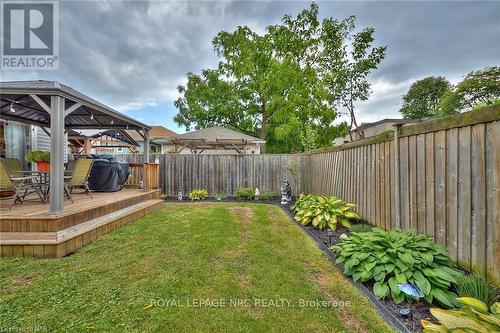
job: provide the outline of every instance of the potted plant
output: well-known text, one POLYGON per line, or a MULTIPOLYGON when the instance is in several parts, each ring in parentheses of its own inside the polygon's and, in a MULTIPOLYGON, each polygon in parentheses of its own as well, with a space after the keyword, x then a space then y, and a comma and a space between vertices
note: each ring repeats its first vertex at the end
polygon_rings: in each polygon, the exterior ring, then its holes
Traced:
POLYGON ((36 163, 38 172, 39 171, 50 171, 50 152, 48 151, 44 151, 36 150, 29 153, 25 156, 25 160, 28 162, 32 163, 36 163))

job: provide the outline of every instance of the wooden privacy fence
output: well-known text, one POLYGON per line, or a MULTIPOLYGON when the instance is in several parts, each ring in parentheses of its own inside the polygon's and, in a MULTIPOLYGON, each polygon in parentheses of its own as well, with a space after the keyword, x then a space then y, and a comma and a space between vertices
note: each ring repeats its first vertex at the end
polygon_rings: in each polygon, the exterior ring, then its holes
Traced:
MULTIPOLYGON (((306 155, 207 155, 177 154, 150 155, 150 161, 158 160, 160 164, 160 181, 162 192, 168 196, 176 196, 180 187, 185 194, 196 188, 206 189, 211 196, 222 194, 234 196, 238 188, 245 187, 257 188, 261 191, 271 191, 278 195, 284 179, 289 179, 295 193, 299 193, 305 186, 303 177, 301 177, 304 166, 308 159, 306 155)), ((119 157, 132 163, 142 163, 143 155, 123 155, 119 157)))
MULTIPOLYGON (((180 187, 186 193, 195 188, 205 188, 211 195, 220 194, 234 195, 239 187, 257 187, 262 191, 270 190, 279 195, 282 179, 289 178, 295 195, 301 192, 329 194, 357 204, 359 213, 366 221, 386 229, 397 227, 404 229, 414 228, 433 237, 435 241, 447 247, 452 258, 464 268, 481 274, 500 286, 500 106, 399 128, 371 138, 354 142, 326 151, 294 155, 152 155, 150 162, 158 160, 160 164, 160 182, 163 193, 174 197, 180 187)), ((142 155, 121 156, 130 162, 142 163, 142 155)))
POLYGON ((487 110, 476 111, 396 129, 397 137, 392 130, 377 137, 351 143, 332 151, 313 153, 310 157, 308 173, 311 177, 306 190, 310 192, 330 194, 357 204, 361 216, 371 223, 386 229, 397 227, 404 229, 414 228, 433 237, 435 241, 446 246, 452 259, 468 270, 481 274, 500 286, 500 107, 494 107, 487 110))

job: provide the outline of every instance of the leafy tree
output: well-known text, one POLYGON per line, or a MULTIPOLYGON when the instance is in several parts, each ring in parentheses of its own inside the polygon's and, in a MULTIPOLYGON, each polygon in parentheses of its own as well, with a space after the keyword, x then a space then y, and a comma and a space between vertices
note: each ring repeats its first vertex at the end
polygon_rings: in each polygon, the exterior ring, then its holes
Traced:
POLYGON ((310 124, 307 124, 304 133, 301 133, 300 137, 302 146, 304 147, 304 151, 310 151, 315 149, 319 147, 319 139, 317 133, 314 129, 310 124))
POLYGON ((482 104, 489 105, 496 103, 500 100, 500 67, 486 67, 486 68, 468 73, 462 81, 456 85, 456 87, 443 96, 440 105, 443 114, 448 114, 461 111, 469 111, 482 104))
POLYGON ((352 106, 354 101, 367 99, 370 87, 365 77, 385 56, 385 47, 372 48, 373 32, 371 28, 355 33, 354 16, 340 22, 329 17, 321 22, 318 18, 319 7, 313 3, 309 8, 302 11, 295 17, 285 16, 281 24, 267 26, 265 34, 259 35, 245 26, 239 27, 233 32, 220 32, 213 40, 214 49, 221 60, 217 69, 203 71, 200 75, 188 73, 188 85, 177 88, 182 96, 174 103, 179 110, 174 120, 181 126, 199 128, 217 125, 227 126, 264 139, 269 152, 301 151, 310 147, 312 137, 316 141, 313 145, 329 145, 341 130, 331 124, 339 116, 339 108, 352 106))
POLYGON ((403 97, 403 105, 400 111, 405 119, 419 119, 436 116, 440 114, 439 105, 441 98, 451 89, 451 84, 443 77, 437 77, 431 76, 417 81, 411 85, 408 91, 403 97))
POLYGON ((355 34, 355 17, 352 16, 340 22, 331 18, 325 19, 323 22, 322 36, 323 44, 323 53, 321 59, 321 63, 326 70, 325 77, 325 81, 332 96, 339 105, 347 110, 350 116, 350 129, 357 128, 361 137, 364 137, 363 129, 359 127, 355 115, 355 101, 366 101, 371 93, 370 84, 367 79, 372 70, 376 69, 378 65, 385 57, 386 47, 372 47, 374 30, 372 27, 366 28, 355 34), (350 47, 345 47, 348 40, 352 40, 350 47))

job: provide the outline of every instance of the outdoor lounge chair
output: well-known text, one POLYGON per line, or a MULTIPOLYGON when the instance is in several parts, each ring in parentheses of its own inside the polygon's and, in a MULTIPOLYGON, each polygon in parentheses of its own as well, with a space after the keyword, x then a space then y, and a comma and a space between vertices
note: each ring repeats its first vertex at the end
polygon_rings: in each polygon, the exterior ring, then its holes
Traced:
POLYGON ((36 176, 25 176, 22 174, 11 176, 8 172, 4 160, 0 160, 0 191, 5 191, 13 193, 11 202, 9 206, 9 211, 16 202, 22 203, 25 196, 27 192, 31 189, 37 194, 42 201, 44 201, 43 197, 40 192, 40 188, 38 186, 33 180, 36 179, 36 176), (19 194, 24 192, 24 196, 19 194))
POLYGON ((8 174, 12 177, 19 177, 23 175, 23 172, 21 164, 19 160, 15 158, 1 158, 1 163, 2 161, 4 165, 8 174))
POLYGON ((66 193, 73 204, 73 200, 71 196, 73 188, 78 187, 82 187, 92 200, 93 197, 88 186, 88 178, 90 174, 94 160, 90 159, 78 159, 75 164, 72 174, 68 177, 65 177, 65 189, 66 193))
POLYGON ((69 161, 68 161, 65 172, 67 175, 73 174, 72 173, 75 167, 77 160, 71 160, 69 161))

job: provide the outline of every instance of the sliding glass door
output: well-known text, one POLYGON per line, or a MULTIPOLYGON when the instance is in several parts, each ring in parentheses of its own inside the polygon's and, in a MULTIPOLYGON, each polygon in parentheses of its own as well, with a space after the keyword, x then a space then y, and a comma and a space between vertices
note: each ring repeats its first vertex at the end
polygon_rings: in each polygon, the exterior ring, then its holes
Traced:
POLYGON ((24 157, 31 149, 31 126, 14 122, 2 122, 0 124, 0 134, 2 137, 0 140, 0 157, 15 158, 19 160, 23 166, 24 171, 29 169, 29 163, 25 161, 24 157))

